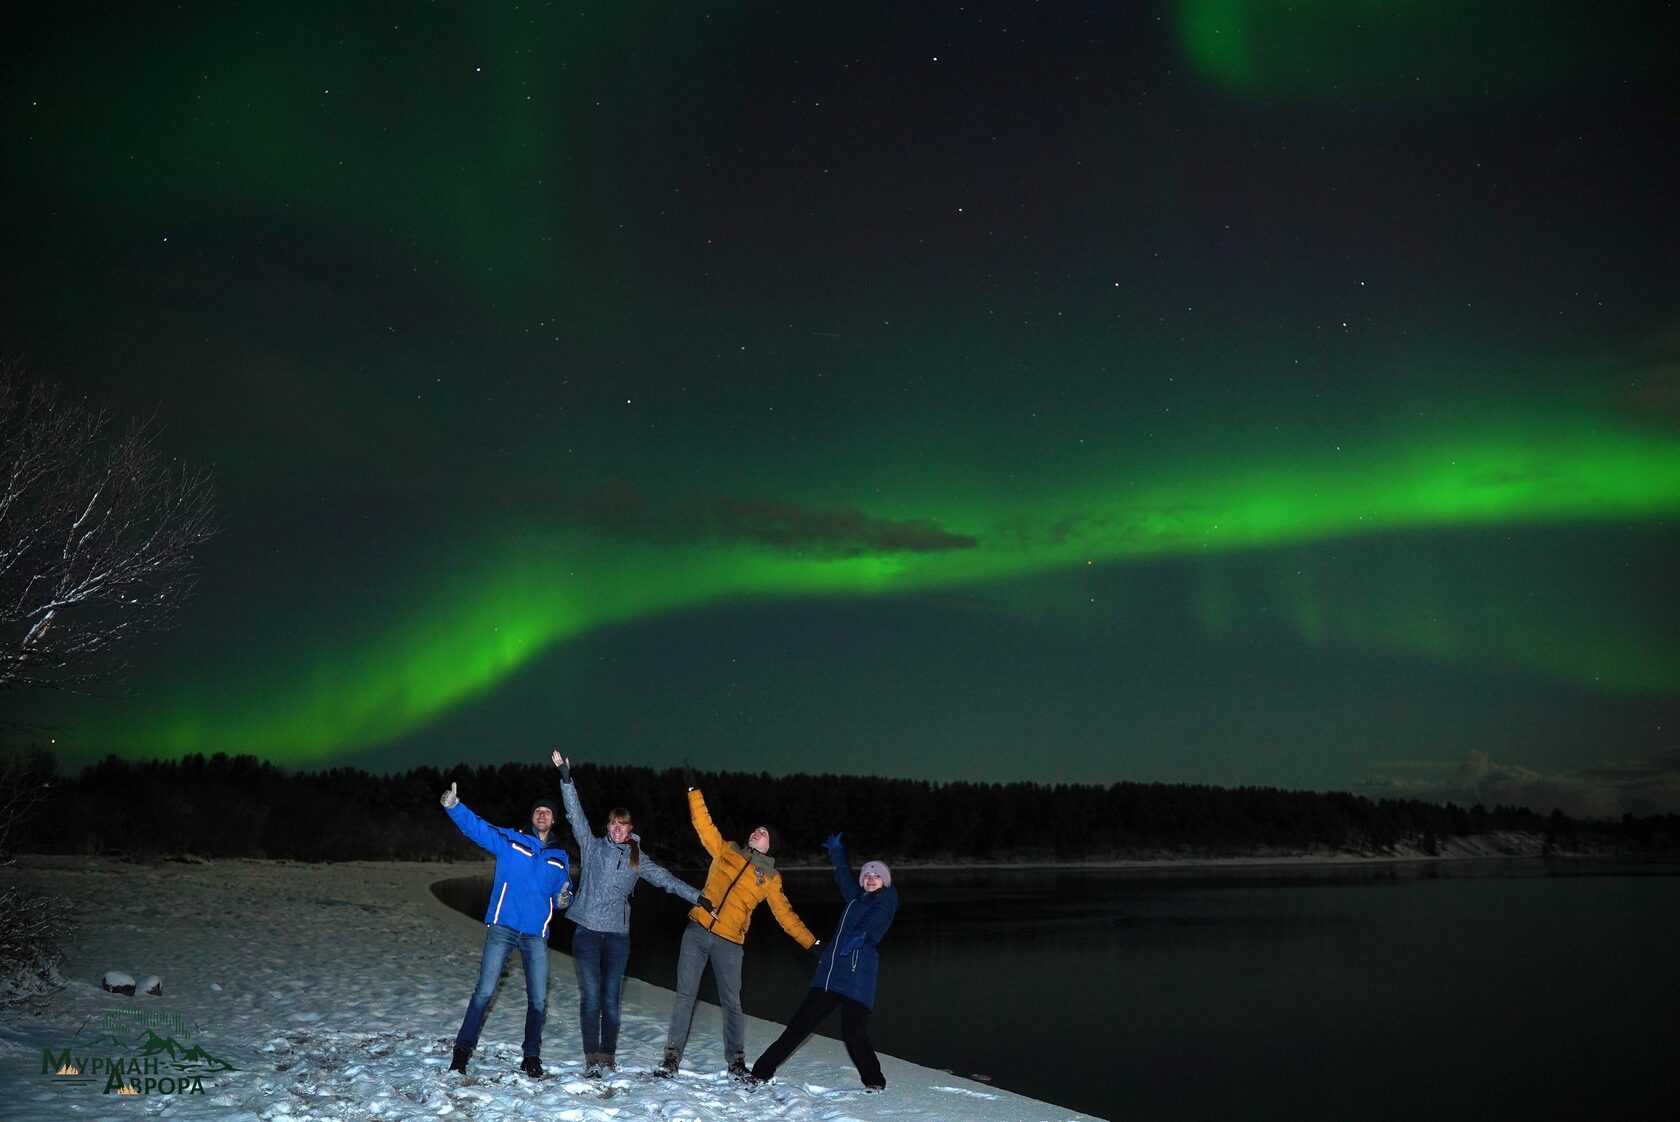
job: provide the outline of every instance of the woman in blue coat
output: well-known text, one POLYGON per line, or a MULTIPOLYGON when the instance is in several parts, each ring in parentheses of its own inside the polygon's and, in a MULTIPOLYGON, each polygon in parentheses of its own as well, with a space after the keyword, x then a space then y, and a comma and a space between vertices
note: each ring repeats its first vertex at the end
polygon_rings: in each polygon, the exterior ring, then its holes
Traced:
POLYGON ((891 872, 882 861, 868 861, 854 881, 840 834, 831 835, 825 843, 846 906, 834 936, 825 945, 809 990, 781 1036, 760 1056, 751 1070, 751 1085, 769 1080, 777 1069, 831 1011, 840 1009, 842 1038, 866 1091, 884 1091, 885 1081, 877 1057, 867 1037, 867 1019, 873 1006, 879 963, 877 947, 891 925, 898 906, 898 891, 891 886, 891 872))

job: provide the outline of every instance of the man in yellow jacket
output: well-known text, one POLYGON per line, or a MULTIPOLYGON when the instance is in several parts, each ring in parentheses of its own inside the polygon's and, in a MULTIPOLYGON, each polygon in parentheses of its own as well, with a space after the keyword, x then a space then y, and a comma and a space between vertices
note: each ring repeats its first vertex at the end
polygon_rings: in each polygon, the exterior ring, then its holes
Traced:
POLYGON ((670 1077, 677 1072, 688 1036, 701 980, 708 963, 712 967, 723 1012, 725 1054, 730 1074, 743 1081, 747 1075, 741 989, 743 946, 754 909, 767 899, 778 923, 802 948, 811 949, 819 942, 797 915, 783 892, 781 877, 770 854, 774 844, 774 832, 763 824, 753 830, 744 846, 724 840, 710 816, 701 792, 694 786, 693 771, 687 771, 688 795, 692 824, 712 861, 702 898, 716 903, 713 912, 694 906, 681 943, 676 994, 665 1053, 654 1074, 670 1077))

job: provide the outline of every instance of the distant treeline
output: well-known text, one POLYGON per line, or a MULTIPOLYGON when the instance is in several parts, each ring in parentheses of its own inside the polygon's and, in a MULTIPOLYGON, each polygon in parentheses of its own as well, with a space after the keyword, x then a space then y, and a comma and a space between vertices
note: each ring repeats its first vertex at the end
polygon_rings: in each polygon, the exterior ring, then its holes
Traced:
MULTIPOLYGON (((1506 830, 1535 834, 1564 850, 1585 843, 1631 849, 1680 847, 1680 816, 1670 814, 1610 822, 1577 820, 1512 806, 1470 807, 1340 793, 1125 782, 1109 786, 1020 783, 949 783, 849 776, 701 773, 699 781, 724 836, 742 840, 755 824, 772 823, 784 837, 778 856, 784 864, 819 863, 822 838, 843 829, 853 850, 905 861, 1089 860, 1157 854, 1348 851, 1379 854, 1405 843, 1430 851, 1446 839, 1506 830)), ((293 772, 249 756, 217 756, 136 762, 110 757, 74 777, 54 777, 15 845, 24 851, 339 860, 446 860, 479 854, 447 820, 437 800, 453 781, 464 804, 493 823, 527 827, 534 798, 558 795, 557 772, 545 763, 420 768, 384 776, 347 768, 293 772)), ((650 854, 679 867, 705 863, 689 823, 681 773, 640 767, 580 764, 573 773, 594 830, 615 805, 630 809, 650 854)), ((55 770, 50 756, 36 756, 35 769, 43 780, 55 770)))

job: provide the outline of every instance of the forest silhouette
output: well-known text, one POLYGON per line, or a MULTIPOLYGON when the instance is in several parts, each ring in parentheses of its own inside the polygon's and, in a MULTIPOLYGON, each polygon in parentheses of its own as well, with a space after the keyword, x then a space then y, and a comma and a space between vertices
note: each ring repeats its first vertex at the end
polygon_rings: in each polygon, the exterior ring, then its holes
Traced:
MULTIPOLYGON (((831 775, 707 772, 698 780, 723 835, 741 840, 757 823, 773 823, 784 838, 777 860, 787 866, 822 863, 821 840, 839 829, 855 847, 900 862, 1098 861, 1144 857, 1344 853, 1380 856, 1403 844, 1433 854, 1446 840, 1505 831, 1542 836, 1547 849, 1665 849, 1680 844, 1680 815, 1625 816, 1618 822, 1584 820, 1512 806, 1471 806, 1277 788, 1122 782, 1109 785, 951 782, 831 775)), ((438 803, 440 791, 457 782, 462 801, 492 823, 528 828, 532 801, 557 794, 557 772, 546 763, 422 767, 384 775, 351 768, 293 772, 249 755, 132 761, 110 756, 73 777, 57 775, 53 757, 38 752, 33 767, 46 795, 16 847, 19 851, 300 860, 451 860, 475 857, 478 852, 448 823, 438 803)), ((648 852, 679 868, 705 864, 689 825, 682 770, 581 763, 573 773, 593 826, 614 806, 629 807, 648 852)))

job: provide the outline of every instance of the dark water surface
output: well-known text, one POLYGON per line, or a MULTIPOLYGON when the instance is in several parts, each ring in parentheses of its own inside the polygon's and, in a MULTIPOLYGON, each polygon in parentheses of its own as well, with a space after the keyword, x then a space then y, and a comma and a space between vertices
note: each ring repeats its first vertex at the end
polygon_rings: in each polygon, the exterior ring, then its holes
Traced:
MULTIPOLYGON (((903 908, 883 947, 880 991, 870 1030, 878 1050, 1110 1119, 1465 1119, 1599 1117, 1676 1101, 1680 1062, 1680 862, 1548 861, 1538 859, 1313 869, 898 871, 903 908)), ((748 941, 743 1000, 749 1013, 783 1023, 802 998, 813 964, 761 908, 748 941)), ((630 972, 656 985, 672 987, 685 904, 644 884, 636 893, 630 972)), ((814 932, 827 937, 842 905, 829 872, 790 872, 787 893, 814 932)), ((450 905, 482 917, 489 880, 476 877, 443 882, 435 890, 450 905)), ((551 1006, 549 1035, 557 1052, 576 1018, 551 1006)), ((573 925, 561 922, 552 945, 567 951, 573 925)), ((769 1042, 749 1038, 749 1062, 769 1042)))

